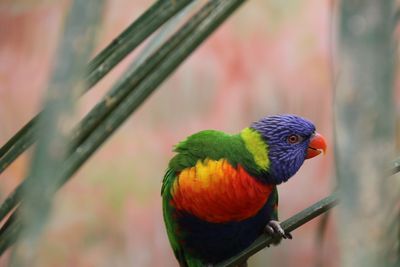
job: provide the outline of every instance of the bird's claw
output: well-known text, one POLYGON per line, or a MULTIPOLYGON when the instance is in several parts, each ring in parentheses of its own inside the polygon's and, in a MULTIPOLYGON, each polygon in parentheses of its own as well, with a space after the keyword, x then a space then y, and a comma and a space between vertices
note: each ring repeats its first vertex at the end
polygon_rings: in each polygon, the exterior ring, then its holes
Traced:
POLYGON ((270 235, 275 237, 277 236, 281 238, 287 239, 291 239, 293 238, 291 234, 289 232, 285 232, 278 221, 272 220, 270 221, 269 221, 265 228, 266 233, 270 235))

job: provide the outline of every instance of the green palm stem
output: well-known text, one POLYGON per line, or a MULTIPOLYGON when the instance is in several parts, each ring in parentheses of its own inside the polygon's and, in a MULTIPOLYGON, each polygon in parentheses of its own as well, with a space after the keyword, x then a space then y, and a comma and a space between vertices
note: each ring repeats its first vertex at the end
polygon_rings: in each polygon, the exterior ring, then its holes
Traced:
MULTIPOLYGON (((83 92, 87 91, 95 85, 100 80, 132 51, 163 24, 194 0, 176 0, 174 1, 160 0, 155 3, 144 13, 116 38, 89 63, 88 68, 88 73, 85 78, 87 86, 85 87, 83 92)), ((37 131, 37 122, 42 113, 39 113, 24 126, 7 142, 0 149, 0 174, 20 155, 35 142, 36 138, 35 132, 37 131)))
MULTIPOLYGON (((109 112, 102 118, 100 123, 92 124, 95 128, 86 138, 80 139, 80 143, 66 161, 60 172, 61 182, 55 186, 59 189, 77 170, 102 144, 161 83, 224 21, 224 20, 244 2, 244 0, 211 0, 163 46, 147 60, 132 74, 144 73, 154 59, 160 57, 160 61, 139 80, 136 75, 125 75, 124 81, 118 83, 119 90, 110 90, 116 94, 109 95, 92 110, 98 112, 103 109, 107 110, 113 107, 113 111, 109 112), (114 98, 118 95, 122 95, 122 102, 116 102, 114 98), (129 94, 121 94, 126 91, 129 94)), ((8 227, 3 227, 0 231, 0 254, 4 252, 8 247, 14 243, 18 234, 21 223, 18 216, 10 215, 14 223, 4 223, 8 227)), ((21 198, 20 192, 29 187, 33 180, 29 179, 25 179, 17 188, 14 192, 13 196, 8 198, 8 206, 10 210, 18 204, 21 198), (9 205, 11 203, 15 205, 9 205)), ((92 123, 94 117, 90 116, 83 120, 88 124, 82 123, 82 125, 87 125, 92 123)), ((7 201, 2 206, 1 210, 4 211, 3 207, 7 201)))
MULTIPOLYGON (((179 47, 185 39, 189 38, 193 33, 201 22, 211 13, 213 9, 217 7, 219 2, 212 1, 207 5, 191 19, 174 35, 170 38, 158 49, 150 56, 137 68, 129 69, 110 91, 85 117, 76 128, 73 132, 71 139, 71 153, 83 142, 102 121, 105 118, 123 101, 130 92, 136 89, 143 79, 152 72, 155 72, 160 63, 175 49, 183 49, 179 47)), ((22 198, 22 192, 24 187, 29 188, 29 179, 17 187, 3 203, 0 207, 0 220, 3 220, 6 216, 22 198)))
POLYGON ((394 16, 397 1, 391 0, 376 1, 372 0, 359 1, 353 0, 339 1, 338 9, 340 16, 337 27, 339 54, 337 63, 340 70, 340 77, 334 96, 334 116, 336 129, 335 142, 335 168, 340 188, 341 207, 338 213, 338 222, 341 226, 338 237, 341 245, 341 266, 385 267, 394 266, 395 257, 388 257, 387 253, 398 246, 397 229, 389 226, 393 222, 397 222, 397 217, 393 210, 393 204, 398 206, 400 202, 399 194, 400 182, 397 176, 388 179, 383 175, 388 163, 395 154, 396 120, 396 111, 394 86, 396 83, 395 72, 397 49, 395 45, 396 27, 394 16))
MULTIPOLYGON (((144 61, 139 67, 133 66, 124 74, 122 79, 113 87, 103 100, 98 103, 85 117, 76 128, 73 132, 71 139, 71 150, 69 153, 73 152, 97 126, 126 96, 130 91, 134 90, 138 83, 156 67, 165 57, 169 53, 180 43, 192 33, 195 28, 209 13, 214 5, 210 5, 186 24, 181 30, 167 41, 165 41, 163 45, 144 61)), ((3 203, 0 207, 0 220, 3 220, 6 216, 22 198, 22 192, 24 187, 29 187, 29 185, 24 185, 17 187, 3 203)))
POLYGON ((68 135, 73 126, 69 123, 76 100, 83 87, 82 76, 94 46, 95 33, 103 10, 104 0, 76 0, 71 3, 71 7, 65 20, 64 33, 57 49, 55 64, 49 84, 49 88, 44 100, 44 109, 38 121, 38 128, 37 136, 38 142, 33 154, 28 179, 34 181, 29 188, 25 188, 22 192, 25 202, 21 207, 19 215, 22 222, 21 235, 25 238, 21 238, 13 251, 11 262, 11 266, 27 266, 33 263, 37 252, 37 246, 51 210, 54 195, 57 189, 55 185, 59 177, 58 173, 68 155, 67 150, 69 144, 68 135))
MULTIPOLYGON (((291 232, 306 223, 329 210, 338 204, 338 197, 336 193, 334 193, 329 196, 321 200, 309 207, 298 213, 286 220, 281 223, 282 228, 287 232, 291 232)), ((247 248, 236 255, 227 260, 216 265, 216 267, 226 267, 235 266, 247 260, 248 258, 266 247, 270 246, 274 242, 274 238, 270 235, 264 234, 257 239, 247 248)))

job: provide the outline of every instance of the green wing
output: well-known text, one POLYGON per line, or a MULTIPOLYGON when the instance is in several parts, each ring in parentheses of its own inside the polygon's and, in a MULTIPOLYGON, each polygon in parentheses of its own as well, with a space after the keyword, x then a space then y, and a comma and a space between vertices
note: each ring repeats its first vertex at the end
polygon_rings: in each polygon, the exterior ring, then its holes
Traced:
POLYGON ((175 174, 178 173, 187 168, 195 166, 198 160, 203 160, 207 158, 215 160, 226 158, 232 166, 236 167, 238 163, 239 163, 246 168, 248 172, 258 174, 259 171, 250 152, 246 149, 242 139, 241 139, 239 135, 230 135, 219 131, 211 130, 205 130, 190 136, 185 140, 176 145, 174 152, 178 153, 170 160, 168 169, 162 182, 161 195, 164 195, 167 186, 171 185, 175 179, 175 174))
POLYGON ((234 143, 238 143, 239 140, 235 136, 212 130, 208 130, 194 134, 178 144, 174 150, 177 154, 172 158, 170 162, 162 183, 161 193, 163 200, 163 215, 169 240, 175 255, 181 266, 202 266, 200 261, 192 258, 188 255, 184 255, 184 250, 179 243, 176 233, 178 229, 172 215, 173 211, 173 208, 170 203, 172 198, 171 191, 171 187, 175 180, 178 173, 186 168, 194 166, 198 160, 203 160, 207 158, 214 159, 219 159, 230 153, 230 149, 226 146, 235 146, 234 143), (225 149, 220 148, 225 147, 225 149))
POLYGON ((243 141, 239 135, 230 135, 219 131, 211 130, 207 130, 195 134, 189 137, 177 145, 174 150, 177 154, 172 158, 170 162, 162 183, 161 193, 163 200, 163 214, 169 240, 176 257, 182 266, 204 266, 200 261, 184 254, 184 248, 180 245, 176 234, 178 230, 172 214, 173 208, 170 203, 172 198, 171 192, 171 188, 176 178, 178 173, 187 168, 195 166, 198 160, 210 159, 217 160, 224 158, 233 166, 237 166, 238 162, 250 172, 257 173, 258 169, 250 152, 246 149, 243 141))
POLYGON ((174 150, 177 154, 172 158, 169 164, 170 168, 178 172, 186 168, 194 166, 198 160, 210 159, 217 160, 224 158, 235 168, 239 163, 247 169, 251 174, 258 174, 259 168, 255 163, 252 154, 247 150, 243 141, 239 134, 232 135, 213 130, 205 130, 207 131, 202 131, 191 136, 177 145, 174 150))
POLYGON ((176 178, 176 174, 174 170, 168 169, 164 177, 163 182, 161 193, 163 198, 163 215, 168 237, 175 256, 181 264, 185 264, 185 258, 182 250, 179 244, 175 233, 176 227, 174 221, 172 217, 172 213, 173 211, 170 202, 172 197, 170 191, 170 187, 176 178))

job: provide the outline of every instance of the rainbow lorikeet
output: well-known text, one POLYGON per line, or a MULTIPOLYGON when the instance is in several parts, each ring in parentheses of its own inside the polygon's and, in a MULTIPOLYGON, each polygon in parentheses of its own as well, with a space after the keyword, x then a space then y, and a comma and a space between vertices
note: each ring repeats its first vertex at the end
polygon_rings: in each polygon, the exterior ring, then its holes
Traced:
POLYGON ((315 127, 309 120, 293 115, 277 115, 263 118, 237 134, 232 135, 213 130, 202 131, 190 136, 176 146, 174 150, 177 154, 171 159, 163 181, 161 192, 163 200, 163 214, 169 240, 180 266, 203 266, 212 265, 231 257, 247 247, 260 235, 265 232, 285 238, 291 238, 290 233, 285 233, 279 224, 277 213, 278 198, 277 185, 286 181, 296 173, 306 159, 314 157, 327 149, 324 138, 315 131, 315 127))

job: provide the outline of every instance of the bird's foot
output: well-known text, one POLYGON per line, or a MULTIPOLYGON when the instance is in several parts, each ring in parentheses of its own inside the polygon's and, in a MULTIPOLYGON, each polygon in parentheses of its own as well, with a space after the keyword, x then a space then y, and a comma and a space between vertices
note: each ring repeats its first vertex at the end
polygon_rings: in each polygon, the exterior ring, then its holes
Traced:
POLYGON ((270 220, 266 226, 265 228, 265 232, 270 235, 274 237, 282 238, 287 239, 291 239, 293 238, 291 234, 289 232, 285 232, 282 227, 281 228, 280 222, 274 220, 270 220))

